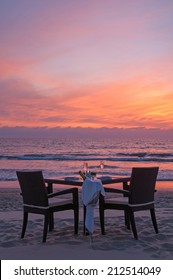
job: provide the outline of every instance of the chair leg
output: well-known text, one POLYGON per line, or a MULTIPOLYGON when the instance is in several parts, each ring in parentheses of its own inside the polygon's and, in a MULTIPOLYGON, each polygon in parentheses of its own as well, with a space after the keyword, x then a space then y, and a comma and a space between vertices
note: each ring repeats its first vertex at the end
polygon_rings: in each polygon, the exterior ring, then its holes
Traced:
POLYGON ((78 228, 79 218, 79 214, 78 207, 77 207, 75 208, 74 209, 74 230, 75 234, 78 234, 78 228))
POLYGON ((133 233, 135 239, 138 239, 138 237, 135 221, 134 213, 131 209, 129 213, 130 221, 133 233))
POLYGON ((54 228, 54 218, 53 213, 50 213, 49 216, 49 231, 52 231, 54 228))
POLYGON ((100 206, 99 211, 100 217, 100 221, 101 231, 102 235, 105 235, 105 222, 104 215, 104 211, 103 207, 100 206))
POLYGON ((128 211, 125 210, 124 212, 125 224, 128 230, 129 229, 130 231, 130 224, 129 215, 128 211))
POLYGON ((158 229, 156 217, 155 213, 155 209, 153 208, 154 209, 150 209, 150 212, 153 225, 156 233, 160 232, 158 230, 158 229))
POLYGON ((49 221, 49 215, 51 214, 45 214, 44 218, 44 222, 43 237, 43 242, 46 242, 47 233, 48 229, 49 221))
POLYGON ((28 213, 27 212, 23 212, 23 224, 22 229, 21 238, 24 238, 25 233, 28 219, 28 213))
POLYGON ((74 209, 73 207, 74 213, 74 234, 78 234, 79 218, 79 203, 78 190, 76 187, 73 192, 73 199, 74 209))

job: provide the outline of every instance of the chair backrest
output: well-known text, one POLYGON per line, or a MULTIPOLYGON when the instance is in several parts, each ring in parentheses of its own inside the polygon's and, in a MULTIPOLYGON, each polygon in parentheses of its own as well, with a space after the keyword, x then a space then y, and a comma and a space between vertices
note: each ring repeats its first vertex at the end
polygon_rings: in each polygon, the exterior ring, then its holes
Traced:
POLYGON ((45 207, 48 206, 48 201, 46 189, 44 180, 43 176, 42 171, 17 171, 16 173, 21 188, 23 199, 24 204, 28 205, 32 205, 41 207, 45 207))
POLYGON ((159 168, 157 167, 134 167, 136 168, 132 168, 132 171, 130 183, 130 192, 129 203, 132 204, 144 204, 149 203, 154 201, 154 197, 155 187, 157 176, 159 168))

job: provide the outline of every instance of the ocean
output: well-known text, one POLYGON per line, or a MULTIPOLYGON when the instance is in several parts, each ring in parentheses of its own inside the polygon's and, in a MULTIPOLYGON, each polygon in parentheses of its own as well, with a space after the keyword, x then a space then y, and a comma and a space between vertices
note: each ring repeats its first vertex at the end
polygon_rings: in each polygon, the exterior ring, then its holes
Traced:
POLYGON ((112 139, 105 139, 67 138, 22 138, 17 139, 15 138, 0 138, 0 186, 8 185, 8 183, 17 181, 16 174, 16 170, 42 170, 45 178, 78 177, 79 170, 83 170, 83 163, 87 161, 89 170, 97 173, 97 176, 129 176, 131 172, 131 167, 146 166, 159 166, 158 180, 173 180, 173 143, 171 140, 141 139, 120 139, 116 138, 112 139), (104 169, 101 170, 100 165, 100 161, 104 161, 104 169))

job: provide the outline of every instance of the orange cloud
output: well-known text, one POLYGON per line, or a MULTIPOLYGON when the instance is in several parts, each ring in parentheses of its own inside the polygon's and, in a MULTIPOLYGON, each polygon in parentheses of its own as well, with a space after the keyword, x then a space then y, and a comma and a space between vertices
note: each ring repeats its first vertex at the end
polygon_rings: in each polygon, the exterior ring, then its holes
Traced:
POLYGON ((123 127, 125 128, 142 126, 150 128, 173 128, 172 106, 173 102, 173 95, 169 92, 160 91, 159 84, 156 88, 156 85, 146 87, 142 87, 139 81, 130 81, 124 84, 113 84, 94 86, 85 86, 78 88, 68 89, 66 93, 61 94, 61 91, 58 87, 55 95, 55 88, 52 94, 48 95, 43 95, 32 86, 22 81, 9 81, 0 85, 3 90, 3 97, 0 105, 1 119, 1 124, 8 126, 46 126, 50 127, 59 126, 63 127, 70 126, 74 127, 78 126, 87 127, 123 127))

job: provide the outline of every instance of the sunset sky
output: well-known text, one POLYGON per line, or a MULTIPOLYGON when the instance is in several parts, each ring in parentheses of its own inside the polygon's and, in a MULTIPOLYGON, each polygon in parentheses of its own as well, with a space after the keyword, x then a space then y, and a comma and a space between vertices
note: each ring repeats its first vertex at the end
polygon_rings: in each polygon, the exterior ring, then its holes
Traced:
POLYGON ((140 128, 173 129, 173 0, 165 0, 56 0, 0 0, 0 7, 0 113, 0 127, 14 127, 19 126, 30 127, 87 127, 98 128, 102 127, 115 128, 140 128))

